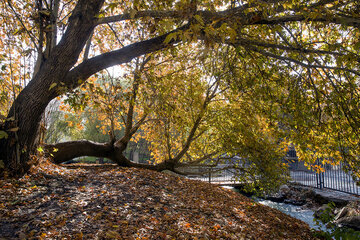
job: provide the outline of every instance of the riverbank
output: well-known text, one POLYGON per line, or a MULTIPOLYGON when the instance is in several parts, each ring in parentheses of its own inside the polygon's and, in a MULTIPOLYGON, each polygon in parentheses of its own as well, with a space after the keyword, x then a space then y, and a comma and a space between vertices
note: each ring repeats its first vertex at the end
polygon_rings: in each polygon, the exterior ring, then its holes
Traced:
MULTIPOLYGON (((355 195, 328 189, 321 189, 313 188, 297 184, 291 183, 290 184, 281 186, 279 192, 269 195, 261 196, 264 200, 263 202, 268 205, 280 205, 270 203, 280 203, 287 204, 289 208, 294 209, 290 206, 297 206, 296 211, 300 212, 301 210, 306 213, 305 220, 311 227, 315 227, 310 216, 309 218, 311 212, 313 212, 315 217, 321 219, 329 219, 330 222, 340 227, 350 228, 357 231, 360 231, 360 197, 355 195)), ((304 220, 301 215, 299 214, 299 219, 304 220)), ((282 211, 284 212, 291 215, 291 212, 282 211)))
POLYGON ((146 170, 123 168, 81 167, 71 169, 44 162, 29 174, 17 181, 0 181, 0 238, 11 239, 56 239, 60 238, 83 239, 218 239, 315 239, 308 225, 277 210, 264 206, 230 190, 225 189, 210 184, 146 170))

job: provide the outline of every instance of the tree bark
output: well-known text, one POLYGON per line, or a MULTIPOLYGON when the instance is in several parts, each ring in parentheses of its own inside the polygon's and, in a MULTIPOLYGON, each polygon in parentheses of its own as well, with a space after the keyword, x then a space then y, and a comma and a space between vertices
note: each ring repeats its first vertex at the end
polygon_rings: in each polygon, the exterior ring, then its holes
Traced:
POLYGON ((86 140, 81 140, 79 141, 72 141, 55 144, 45 146, 46 151, 50 153, 49 156, 53 159, 54 163, 59 164, 75 158, 83 156, 87 156, 102 157, 109 158, 113 155, 114 149, 112 145, 108 143, 98 143, 86 140))
MULTIPOLYGON (((72 14, 68 28, 60 43, 54 48, 50 56, 42 65, 38 72, 18 96, 14 102, 9 112, 8 117, 9 120, 5 122, 3 129, 9 133, 8 139, 1 139, 0 144, 0 155, 8 175, 16 177, 21 176, 28 170, 30 166, 29 162, 31 154, 35 154, 36 138, 42 114, 50 101, 59 94, 57 88, 50 86, 58 85, 62 82, 66 75, 76 62, 88 38, 92 31, 97 20, 95 16, 99 12, 104 0, 79 0, 79 1, 72 14), (18 131, 7 131, 13 128, 18 128, 18 131)), ((0 168, 0 176, 4 174, 4 169, 0 168)))
POLYGON ((86 140, 81 140, 79 141, 71 141, 62 143, 47 145, 45 147, 46 152, 46 156, 52 159, 54 163, 59 164, 70 160, 78 157, 85 156, 102 157, 107 158, 111 160, 115 163, 122 167, 131 167, 140 168, 158 171, 168 170, 176 172, 177 165, 175 161, 171 159, 155 165, 147 164, 135 163, 126 158, 123 154, 126 148, 122 143, 98 143, 86 140))
MULTIPOLYGON (((31 167, 28 162, 31 155, 35 153, 36 139, 40 120, 45 108, 52 99, 78 86, 81 82, 85 81, 93 74, 111 66, 128 62, 133 58, 162 49, 181 41, 177 39, 165 44, 164 41, 171 32, 148 40, 135 43, 120 49, 91 58, 76 66, 79 56, 95 26, 99 24, 126 19, 132 15, 126 15, 100 20, 97 17, 105 0, 78 0, 70 18, 66 31, 60 42, 52 48, 48 56, 41 65, 31 81, 18 96, 11 108, 8 115, 8 119, 0 129, 8 133, 8 139, 0 138, 0 166, 4 165, 8 174, 12 176, 21 176, 31 167), (61 93, 59 86, 63 89, 61 93)), ((307 21, 332 23, 359 28, 360 20, 355 17, 338 15, 330 18, 323 14, 311 18, 302 13, 280 16, 264 16, 257 12, 245 14, 244 10, 252 6, 245 4, 240 7, 219 12, 201 11, 195 12, 201 15, 205 23, 217 21, 215 28, 220 27, 223 22, 231 23, 235 21, 238 26, 249 25, 274 25, 289 22, 300 22, 307 21)), ((146 12, 140 12, 134 17, 142 17, 147 14, 151 16, 166 14, 170 17, 178 17, 177 13, 172 12, 166 13, 146 12)), ((263 55, 279 58, 278 56, 260 49, 256 50, 263 55)), ((189 23, 172 32, 189 29, 189 23)), ((313 6, 326 4, 321 2, 310 5, 309 10, 313 6)), ((251 44, 241 43, 253 51, 251 44)), ((280 13, 286 10, 279 8, 275 11, 280 13)), ((0 168, 0 177, 4 172, 4 168, 0 168)), ((311 65, 306 67, 319 67, 311 65)), ((52 39, 53 43, 57 40, 52 39)), ((299 64, 299 61, 293 63, 299 64)))

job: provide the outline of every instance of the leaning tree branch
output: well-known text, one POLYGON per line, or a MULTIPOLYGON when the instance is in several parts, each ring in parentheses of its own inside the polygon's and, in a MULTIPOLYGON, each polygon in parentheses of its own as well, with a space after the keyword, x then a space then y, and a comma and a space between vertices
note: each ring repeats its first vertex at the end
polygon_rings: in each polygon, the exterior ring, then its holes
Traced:
POLYGON ((111 143, 99 143, 86 140, 82 140, 78 141, 72 141, 60 143, 55 144, 45 145, 46 155, 51 158, 54 163, 59 164, 68 161, 77 157, 85 156, 102 157, 107 158, 115 162, 120 166, 125 167, 130 167, 146 169, 158 171, 168 170, 172 171, 176 171, 175 166, 172 162, 166 161, 154 165, 150 164, 146 164, 136 163, 129 160, 125 156, 118 152, 118 149, 114 148, 111 143))
POLYGON ((59 143, 55 144, 45 145, 46 153, 52 158, 55 163, 59 164, 78 157, 84 156, 88 156, 101 157, 110 158, 113 151, 113 147, 107 143, 99 143, 86 140, 81 140, 79 141, 72 141, 59 143))
POLYGON ((120 49, 105 53, 89 59, 80 64, 76 67, 71 70, 65 77, 64 82, 67 86, 71 86, 73 88, 79 86, 80 82, 79 80, 86 80, 92 75, 102 70, 112 66, 129 62, 133 59, 140 56, 150 53, 172 46, 181 40, 172 40, 167 43, 164 42, 167 36, 170 34, 185 30, 189 28, 190 24, 187 24, 177 29, 160 36, 152 38, 147 40, 134 43, 120 49))

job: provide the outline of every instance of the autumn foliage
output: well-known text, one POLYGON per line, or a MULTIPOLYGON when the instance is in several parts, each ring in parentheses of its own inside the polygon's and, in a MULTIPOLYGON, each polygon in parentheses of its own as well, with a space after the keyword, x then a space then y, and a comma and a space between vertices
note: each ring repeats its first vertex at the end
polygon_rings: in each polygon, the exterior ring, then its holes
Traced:
MULTIPOLYGON (((289 143, 295 146, 300 158, 311 167, 318 160, 335 165, 342 161, 354 176, 359 176, 359 76, 359 1, 294 1, 290 0, 258 1, 120 1, 86 0, 72 1, 52 0, 22 1, 1 1, 0 77, 1 81, 0 174, 21 177, 31 166, 31 156, 36 155, 39 144, 44 144, 44 131, 49 128, 44 121, 49 103, 57 98, 78 107, 76 114, 84 110, 86 104, 101 122, 98 129, 109 135, 107 142, 76 141, 57 143, 53 142, 44 147, 57 163, 80 156, 106 157, 121 166, 144 167, 157 170, 166 169, 176 170, 177 166, 189 163, 204 164, 206 159, 212 164, 224 156, 238 155, 250 168, 246 172, 241 164, 235 166, 254 178, 264 176, 265 181, 276 178, 270 185, 282 179, 284 166, 281 161, 289 143), (146 139, 153 157, 159 165, 155 166, 134 165, 124 154, 129 142, 146 139), (119 79, 112 83, 114 75, 119 79)), ((84 129, 84 123, 67 120, 69 128, 84 129)))
POLYGON ((119 168, 112 166, 80 166, 73 168, 51 165, 44 160, 39 166, 17 181, 0 181, 0 237, 5 238, 43 239, 58 238, 91 239, 220 239, 316 239, 312 234, 307 224, 282 213, 278 211, 254 202, 233 191, 219 187, 210 184, 146 170, 141 170, 130 168, 119 168))

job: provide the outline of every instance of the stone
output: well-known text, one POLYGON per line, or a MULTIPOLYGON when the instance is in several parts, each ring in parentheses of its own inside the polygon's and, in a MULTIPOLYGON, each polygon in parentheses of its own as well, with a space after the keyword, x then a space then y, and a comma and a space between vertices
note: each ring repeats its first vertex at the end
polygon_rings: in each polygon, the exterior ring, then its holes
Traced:
POLYGON ((355 216, 343 217, 337 220, 336 222, 339 226, 343 227, 352 228, 356 230, 360 230, 360 214, 359 216, 355 216))
POLYGON ((277 193, 267 196, 265 196, 265 199, 269 200, 273 202, 283 202, 285 198, 285 196, 284 195, 279 193, 277 193))
POLYGON ((288 187, 290 186, 285 185, 281 185, 283 186, 280 186, 279 191, 279 193, 283 195, 286 195, 292 190, 288 187))
POLYGON ((337 214, 334 220, 334 222, 338 225, 342 227, 346 227, 355 229, 356 230, 360 230, 360 202, 358 201, 354 201, 356 202, 351 202, 346 206, 342 208, 341 209, 337 214))

